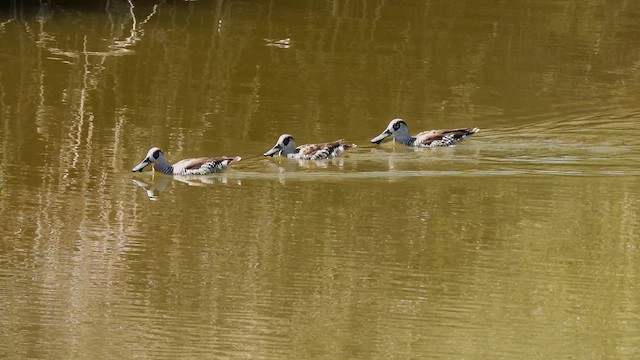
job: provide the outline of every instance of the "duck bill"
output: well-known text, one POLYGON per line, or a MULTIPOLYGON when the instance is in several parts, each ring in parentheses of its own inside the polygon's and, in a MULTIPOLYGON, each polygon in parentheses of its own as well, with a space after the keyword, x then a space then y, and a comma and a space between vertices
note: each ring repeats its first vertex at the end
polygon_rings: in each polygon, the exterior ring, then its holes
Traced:
POLYGON ((147 166, 151 164, 151 163, 152 162, 147 159, 146 159, 132 169, 132 172, 142 172, 143 169, 147 166))
POLYGON ((271 149, 263 154, 266 158, 266 156, 270 156, 273 157, 273 156, 281 151, 281 148, 278 144, 271 149))
POLYGON ((385 130, 385 131, 376 137, 371 140, 371 143, 380 144, 380 142, 392 134, 389 130, 385 130))

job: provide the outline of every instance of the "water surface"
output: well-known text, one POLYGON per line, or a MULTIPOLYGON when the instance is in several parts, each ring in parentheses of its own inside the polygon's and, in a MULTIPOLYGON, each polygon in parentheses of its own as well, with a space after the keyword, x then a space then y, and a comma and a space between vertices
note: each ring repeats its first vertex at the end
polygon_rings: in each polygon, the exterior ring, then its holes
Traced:
POLYGON ((0 238, 0 355, 10 358, 315 358, 340 359, 439 358, 500 359, 561 358, 636 358, 640 355, 639 182, 640 7, 633 2, 561 1, 498 3, 487 1, 374 2, 322 1, 285 2, 221 1, 162 2, 113 0, 87 5, 68 0, 45 5, 21 0, 0 6, 0 238), (240 155, 244 159, 226 173, 196 179, 130 172, 152 146, 161 146, 170 160, 207 155, 240 155), (404 117, 413 133, 434 128, 480 127, 478 135, 454 148, 415 150, 388 141, 378 146, 368 143, 395 117, 404 117), (344 138, 360 146, 337 159, 314 163, 261 157, 282 133, 292 133, 299 144, 344 138))

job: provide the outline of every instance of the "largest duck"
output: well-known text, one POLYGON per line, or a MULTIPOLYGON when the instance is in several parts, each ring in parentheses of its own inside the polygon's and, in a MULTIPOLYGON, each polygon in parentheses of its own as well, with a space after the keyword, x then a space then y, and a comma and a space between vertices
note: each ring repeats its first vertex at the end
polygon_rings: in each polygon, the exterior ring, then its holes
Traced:
POLYGON ((391 121, 386 129, 379 135, 371 140, 371 143, 380 144, 386 137, 393 136, 395 141, 411 147, 445 147, 452 146, 478 132, 479 128, 463 128, 447 130, 443 129, 425 131, 421 132, 414 136, 410 135, 407 124, 404 120, 398 118, 391 121))

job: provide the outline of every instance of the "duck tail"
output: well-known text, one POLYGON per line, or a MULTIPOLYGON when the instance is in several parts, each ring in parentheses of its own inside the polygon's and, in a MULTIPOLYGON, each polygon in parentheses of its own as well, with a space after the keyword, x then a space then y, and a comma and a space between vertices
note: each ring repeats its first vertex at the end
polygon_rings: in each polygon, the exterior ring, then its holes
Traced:
POLYGON ((337 141, 340 143, 338 144, 342 145, 345 150, 348 149, 357 147, 357 145, 355 144, 346 142, 344 139, 341 139, 337 141))
POLYGON ((240 161, 241 159, 241 157, 237 156, 235 157, 225 157, 221 162, 222 165, 225 166, 225 167, 240 161))

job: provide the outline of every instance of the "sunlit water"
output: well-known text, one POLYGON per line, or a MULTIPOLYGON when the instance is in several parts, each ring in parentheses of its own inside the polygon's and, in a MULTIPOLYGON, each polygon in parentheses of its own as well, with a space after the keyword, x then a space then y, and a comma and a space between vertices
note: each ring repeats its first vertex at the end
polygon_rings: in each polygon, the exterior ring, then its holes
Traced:
POLYGON ((300 358, 355 359, 426 358, 520 359, 543 358, 637 358, 640 354, 640 243, 639 118, 640 10, 636 4, 562 1, 504 4, 477 2, 293 2, 289 4, 250 2, 199 1, 180 3, 111 1, 94 6, 10 4, 0 6, 0 238, 0 355, 9 358, 300 358), (244 159, 227 172, 198 178, 130 172, 151 146, 162 146, 170 162, 193 156, 240 155, 244 159), (455 148, 413 149, 388 141, 378 145, 368 143, 395 117, 404 117, 413 133, 433 128, 480 127, 481 131, 455 148), (313 162, 261 157, 282 133, 293 133, 298 144, 344 138, 359 145, 336 160, 313 162))

